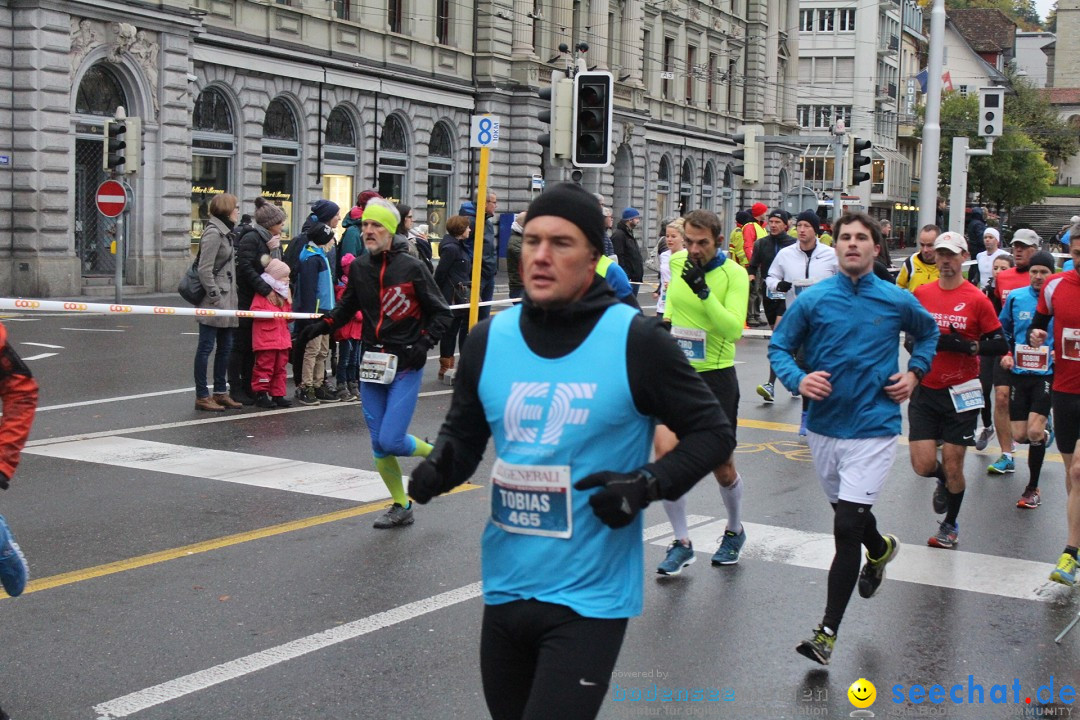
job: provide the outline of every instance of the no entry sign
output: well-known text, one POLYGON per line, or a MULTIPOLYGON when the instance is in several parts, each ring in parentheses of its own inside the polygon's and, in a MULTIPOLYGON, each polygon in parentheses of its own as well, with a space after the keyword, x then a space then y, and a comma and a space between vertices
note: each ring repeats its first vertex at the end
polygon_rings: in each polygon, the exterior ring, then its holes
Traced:
POLYGON ((125 209, 127 202, 127 197, 125 189, 119 182, 112 180, 106 180, 99 185, 96 195, 96 204, 100 214, 111 218, 119 216, 125 209))

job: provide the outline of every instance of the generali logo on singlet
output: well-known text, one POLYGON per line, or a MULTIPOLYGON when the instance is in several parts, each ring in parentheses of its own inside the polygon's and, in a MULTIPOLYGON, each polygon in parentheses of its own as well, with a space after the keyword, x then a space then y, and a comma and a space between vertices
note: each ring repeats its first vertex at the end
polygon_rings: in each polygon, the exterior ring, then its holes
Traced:
POLYGON ((586 383, 513 382, 505 406, 503 424, 507 440, 513 442, 554 446, 558 445, 567 426, 581 426, 587 423, 589 415, 589 405, 596 392, 597 383, 586 383))
POLYGON ((412 282, 389 286, 384 289, 382 296, 382 313, 391 320, 396 322, 408 317, 420 318, 421 311, 412 282))

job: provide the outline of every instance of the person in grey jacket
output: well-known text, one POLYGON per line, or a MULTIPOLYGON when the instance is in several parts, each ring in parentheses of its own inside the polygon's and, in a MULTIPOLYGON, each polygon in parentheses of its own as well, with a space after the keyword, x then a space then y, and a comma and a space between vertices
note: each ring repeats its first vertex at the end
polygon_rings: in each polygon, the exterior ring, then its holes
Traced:
MULTIPOLYGON (((197 268, 200 281, 207 294, 199 306, 203 309, 233 311, 237 309, 236 277, 234 251, 228 236, 239 217, 238 199, 233 195, 221 192, 212 199, 209 206, 210 216, 201 238, 197 268)), ((194 376, 196 388, 195 409, 204 411, 219 412, 229 408, 238 408, 243 406, 231 398, 227 391, 226 378, 229 356, 238 319, 232 314, 225 316, 198 316, 199 338, 194 363, 194 376), (213 396, 207 386, 207 373, 209 356, 217 345, 213 371, 213 396)))

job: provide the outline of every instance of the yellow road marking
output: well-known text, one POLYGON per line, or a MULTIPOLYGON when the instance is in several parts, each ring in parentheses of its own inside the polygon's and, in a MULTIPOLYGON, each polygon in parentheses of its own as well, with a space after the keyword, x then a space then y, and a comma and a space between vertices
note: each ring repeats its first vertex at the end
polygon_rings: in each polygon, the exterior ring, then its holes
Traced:
MULTIPOLYGON (((33 593, 177 559, 320 525, 356 517, 378 511, 387 507, 387 499, 334 512, 256 529, 188 545, 164 550, 97 566, 54 575, 29 582, 23 594, 33 593)), ((454 493, 477 489, 482 486, 466 483, 450 492, 454 493)))

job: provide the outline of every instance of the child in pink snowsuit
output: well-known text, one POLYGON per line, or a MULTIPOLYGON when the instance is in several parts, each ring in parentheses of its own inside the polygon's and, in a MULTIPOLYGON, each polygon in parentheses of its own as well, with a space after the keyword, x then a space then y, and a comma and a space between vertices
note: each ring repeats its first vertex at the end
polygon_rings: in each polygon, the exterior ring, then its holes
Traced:
MULTIPOLYGON (((286 397, 286 369, 292 345, 288 322, 285 318, 254 318, 252 332, 252 344, 255 354, 255 361, 251 384, 251 388, 256 397, 256 406, 265 408, 289 407, 293 404, 286 397)), ((266 297, 256 293, 250 307, 251 311, 287 312, 291 311, 291 297, 289 287, 290 270, 287 264, 277 259, 271 259, 261 277, 274 290, 266 297)))

